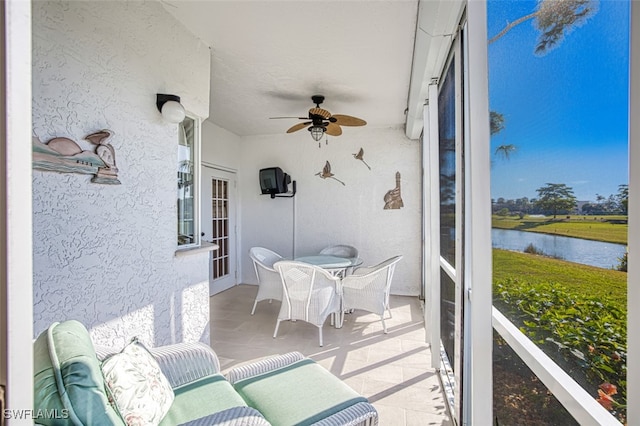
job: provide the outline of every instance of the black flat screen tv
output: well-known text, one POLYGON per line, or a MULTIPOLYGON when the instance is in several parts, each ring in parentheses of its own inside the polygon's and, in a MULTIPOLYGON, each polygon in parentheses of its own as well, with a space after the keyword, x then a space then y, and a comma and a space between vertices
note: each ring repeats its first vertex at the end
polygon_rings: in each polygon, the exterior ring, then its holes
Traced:
POLYGON ((290 178, 280 167, 271 167, 269 168, 264 168, 259 171, 259 179, 262 194, 270 194, 273 199, 276 194, 288 193, 288 183, 290 183, 290 178))

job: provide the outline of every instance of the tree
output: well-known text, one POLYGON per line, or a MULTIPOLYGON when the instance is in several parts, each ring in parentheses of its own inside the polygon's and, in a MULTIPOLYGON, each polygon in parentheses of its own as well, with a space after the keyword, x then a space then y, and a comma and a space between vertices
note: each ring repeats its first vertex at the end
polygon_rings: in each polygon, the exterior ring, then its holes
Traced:
MULTIPOLYGON (((504 130, 505 126, 505 120, 504 115, 495 111, 490 111, 490 135, 492 136, 504 130)), ((509 159, 510 153, 516 150, 515 145, 511 144, 507 145, 501 145, 496 149, 495 154, 502 153, 505 159, 509 159)))
POLYGON ((527 197, 522 197, 524 198, 517 199, 515 200, 516 206, 517 209, 522 213, 527 214, 530 210, 530 202, 527 197))
POLYGON ((535 53, 541 55, 548 53, 548 51, 558 46, 565 36, 575 28, 583 24, 598 11, 598 0, 543 0, 538 3, 537 9, 533 13, 523 16, 508 24, 496 35, 487 41, 489 44, 493 43, 519 24, 533 19, 535 27, 541 32, 535 49, 535 53))
POLYGON ((573 192, 573 189, 564 184, 546 183, 546 186, 537 189, 539 197, 536 202, 536 205, 542 210, 546 212, 551 212, 556 219, 558 212, 571 211, 576 205, 576 198, 573 192))
POLYGON ((516 150, 516 146, 512 144, 508 144, 506 145, 502 145, 498 146, 495 152, 495 154, 502 153, 505 159, 509 159, 511 153, 515 151, 516 150))
POLYGON ((597 209, 595 205, 591 203, 586 203, 582 206, 581 210, 583 214, 592 214, 597 209))
POLYGON ((618 186, 618 193, 616 197, 619 204, 620 209, 622 212, 627 213, 628 211, 628 203, 629 193, 628 184, 622 184, 618 186))
POLYGON ((502 131, 505 127, 505 120, 504 115, 495 111, 490 111, 490 135, 492 136, 502 131))

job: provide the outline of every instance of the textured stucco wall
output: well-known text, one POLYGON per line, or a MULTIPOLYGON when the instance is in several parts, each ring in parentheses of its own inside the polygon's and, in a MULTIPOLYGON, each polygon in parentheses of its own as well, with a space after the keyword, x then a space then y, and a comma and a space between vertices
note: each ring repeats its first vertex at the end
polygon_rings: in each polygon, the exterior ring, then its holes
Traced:
POLYGON ((208 340, 208 253, 176 257, 176 185, 177 127, 163 121, 155 106, 155 93, 179 94, 186 109, 203 118, 208 114, 210 51, 155 2, 38 2, 33 2, 33 132, 43 143, 54 137, 69 137, 86 149, 95 148, 83 139, 88 134, 106 128, 114 132, 111 142, 115 149, 121 185, 92 184, 88 175, 33 171, 34 337, 54 321, 76 318, 88 326, 96 343, 122 345, 134 335, 149 344, 157 345, 180 341, 208 340))
POLYGON ((201 156, 202 161, 211 165, 221 166, 228 169, 239 170, 242 164, 241 149, 242 138, 234 134, 207 120, 202 123, 202 133, 201 156))
POLYGON ((272 249, 286 257, 293 256, 294 216, 295 209, 295 256, 314 254, 329 244, 348 244, 357 247, 365 265, 373 265, 400 253, 405 257, 397 266, 391 292, 400 295, 419 295, 421 282, 421 158, 419 142, 407 139, 402 128, 377 129, 361 127, 345 128, 342 136, 329 139, 328 146, 323 139, 320 149, 307 131, 274 136, 246 137, 242 140, 242 163, 239 176, 242 205, 241 221, 242 225, 241 251, 242 282, 255 284, 256 280, 248 254, 249 247, 262 246, 272 249), (298 193, 295 198, 271 198, 259 194, 258 171, 263 167, 279 166, 297 182, 298 193), (395 187, 395 175, 398 170, 401 174, 401 190, 404 208, 396 210, 384 210, 384 194, 395 187), (345 186, 332 179, 322 179, 314 175, 320 171, 328 159, 336 178, 344 181, 345 186), (371 171, 353 156, 362 146, 364 150, 364 159, 372 167, 371 171))

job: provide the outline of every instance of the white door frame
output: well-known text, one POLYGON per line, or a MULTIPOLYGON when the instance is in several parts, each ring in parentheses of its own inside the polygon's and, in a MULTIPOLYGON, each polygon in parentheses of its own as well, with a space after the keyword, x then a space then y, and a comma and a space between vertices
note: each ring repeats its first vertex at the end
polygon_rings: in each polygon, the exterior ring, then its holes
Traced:
MULTIPOLYGON (((204 183, 202 179, 205 176, 204 169, 208 169, 215 176, 217 171, 220 179, 226 180, 229 176, 222 176, 222 174, 234 176, 229 181, 229 199, 233 201, 234 205, 229 211, 230 217, 233 222, 233 229, 229 229, 229 237, 233 239, 233 255, 230 264, 230 271, 229 283, 225 284, 219 288, 215 287, 219 280, 213 280, 211 272, 211 260, 216 252, 210 252, 209 265, 209 282, 210 296, 223 291, 238 284, 239 272, 239 248, 237 194, 237 170, 227 167, 205 162, 201 162, 201 189, 205 187, 204 183)), ((203 222, 200 227, 203 232, 205 228, 203 222)), ((201 220, 204 220, 204 215, 201 214, 201 220)), ((204 194, 200 194, 201 200, 204 194)), ((205 236, 207 239, 211 236, 205 236)))
POLYGON ((493 377, 492 274, 491 209, 490 166, 491 162, 489 112, 487 10, 485 1, 467 1, 467 19, 464 32, 465 78, 465 133, 465 165, 466 171, 465 200, 467 212, 465 230, 465 295, 467 300, 464 350, 466 354, 464 365, 465 377, 463 421, 467 425, 485 424, 493 419, 493 377))
MULTIPOLYGON (((6 386, 6 409, 24 410, 33 408, 33 353, 33 303, 32 224, 32 173, 31 130, 32 126, 31 83, 32 66, 31 57, 31 2, 19 0, 6 0, 0 7, 2 22, 0 50, 1 72, 0 95, 4 102, 0 109, 1 150, 0 159, 5 170, 2 180, 0 222, 2 223, 0 257, 0 385, 6 386)), ((7 425, 26 424, 24 419, 7 418, 7 425)))

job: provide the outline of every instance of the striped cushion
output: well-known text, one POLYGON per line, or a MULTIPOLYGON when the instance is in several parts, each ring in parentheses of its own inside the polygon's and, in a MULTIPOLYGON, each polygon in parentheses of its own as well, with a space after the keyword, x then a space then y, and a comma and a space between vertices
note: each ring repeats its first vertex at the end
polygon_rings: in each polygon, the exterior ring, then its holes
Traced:
POLYGON ((195 420, 183 424, 180 426, 209 426, 213 425, 220 426, 271 426, 258 411, 250 407, 235 407, 195 420))
POLYGON ((311 425, 359 402, 367 402, 366 398, 361 396, 328 371, 310 359, 304 359, 282 368, 256 376, 240 380, 234 383, 234 387, 244 399, 248 405, 260 411, 269 422, 275 425, 311 425))
POLYGON ((183 343, 153 348, 149 350, 158 362, 173 389, 201 378, 220 373, 220 366, 219 361, 214 351, 204 343, 196 342, 192 343, 183 343))

